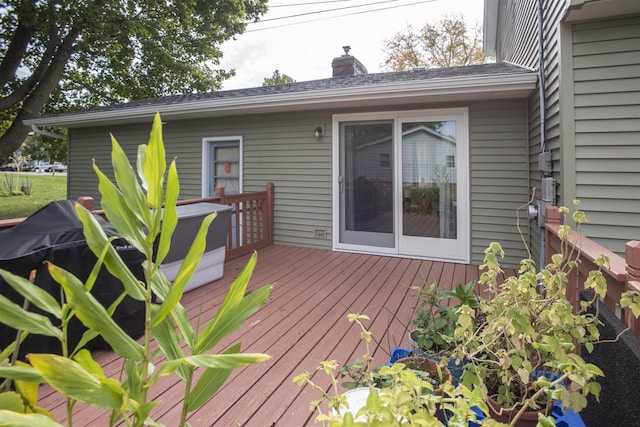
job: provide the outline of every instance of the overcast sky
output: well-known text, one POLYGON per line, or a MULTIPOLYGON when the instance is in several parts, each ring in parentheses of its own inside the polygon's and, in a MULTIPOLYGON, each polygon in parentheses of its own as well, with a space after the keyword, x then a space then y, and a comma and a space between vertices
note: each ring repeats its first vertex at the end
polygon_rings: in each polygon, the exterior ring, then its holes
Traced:
POLYGON ((436 22, 446 13, 463 14, 468 23, 482 23, 483 0, 270 0, 268 13, 264 15, 259 23, 249 24, 245 33, 222 45, 223 56, 220 67, 227 69, 236 69, 237 76, 224 82, 223 89, 247 88, 261 86, 265 77, 270 77, 276 69, 298 81, 305 81, 331 77, 331 63, 334 58, 343 54, 342 46, 351 45, 350 54, 360 60, 370 73, 385 71, 382 66, 384 40, 391 38, 409 24, 417 30, 429 22, 436 22))

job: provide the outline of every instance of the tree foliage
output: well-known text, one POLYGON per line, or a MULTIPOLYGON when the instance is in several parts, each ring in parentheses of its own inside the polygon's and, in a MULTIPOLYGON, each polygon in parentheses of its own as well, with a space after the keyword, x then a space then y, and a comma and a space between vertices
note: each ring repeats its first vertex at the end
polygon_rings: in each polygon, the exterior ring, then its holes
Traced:
POLYGON ((283 84, 293 83, 297 82, 293 78, 285 74, 280 74, 279 70, 275 70, 272 77, 265 77, 263 80, 262 86, 271 86, 283 84))
POLYGON ((482 38, 481 27, 477 24, 471 27, 467 24, 462 15, 445 15, 441 20, 433 24, 427 24, 417 33, 409 24, 406 29, 395 34, 393 38, 385 41, 384 49, 385 55, 384 65, 394 71, 401 71, 417 67, 450 67, 475 64, 484 62, 484 55, 482 51, 482 38))
POLYGON ((4 158, 20 146, 29 131, 21 122, 35 117, 44 112, 53 113, 163 95, 216 90, 233 72, 218 69, 221 43, 244 31, 246 24, 266 12, 267 0, 208 0, 163 2, 155 0, 108 0, 88 1, 0 0, 0 123, 13 122, 0 136, 0 158, 4 158))

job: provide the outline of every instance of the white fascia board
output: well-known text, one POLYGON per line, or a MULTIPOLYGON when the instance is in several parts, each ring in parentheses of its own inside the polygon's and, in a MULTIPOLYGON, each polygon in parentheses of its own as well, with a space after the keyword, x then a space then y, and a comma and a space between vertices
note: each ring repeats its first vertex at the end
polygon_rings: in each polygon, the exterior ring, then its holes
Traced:
POLYGON ((163 105, 140 106, 110 110, 38 118, 23 121, 27 125, 73 127, 82 127, 110 122, 131 123, 147 120, 158 112, 165 118, 186 118, 224 116, 244 114, 292 111, 303 109, 340 108, 344 106, 355 107, 359 104, 370 105, 372 101, 379 100, 383 105, 422 102, 449 96, 458 100, 465 96, 474 99, 481 97, 496 98, 501 97, 527 96, 529 92, 535 89, 536 75, 532 74, 507 74, 489 76, 433 79, 421 81, 394 82, 389 84, 328 89, 289 93, 209 99, 163 105))

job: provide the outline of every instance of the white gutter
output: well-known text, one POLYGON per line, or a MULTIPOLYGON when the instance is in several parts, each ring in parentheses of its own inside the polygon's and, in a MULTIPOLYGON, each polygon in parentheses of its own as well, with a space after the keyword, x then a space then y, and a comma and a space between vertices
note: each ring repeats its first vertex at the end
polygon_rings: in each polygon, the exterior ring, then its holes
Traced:
POLYGON ((34 124, 32 124, 31 126, 33 134, 38 134, 51 137, 58 139, 65 140, 69 139, 66 135, 58 134, 51 132, 45 131, 41 129, 40 129, 34 124))
POLYGON ((474 94, 492 98, 500 98, 499 93, 512 96, 525 96, 535 89, 536 77, 535 72, 524 74, 502 74, 487 76, 450 77, 420 81, 411 81, 356 87, 349 87, 276 94, 214 98, 190 101, 180 101, 170 104, 145 105, 130 107, 82 112, 75 114, 37 118, 23 121, 27 125, 84 126, 116 121, 123 122, 132 122, 145 120, 157 112, 161 113, 164 117, 206 117, 266 112, 294 111, 304 109, 347 107, 367 104, 368 101, 378 101, 385 105, 416 102, 426 102, 433 98, 447 96, 463 96, 471 98, 474 94))

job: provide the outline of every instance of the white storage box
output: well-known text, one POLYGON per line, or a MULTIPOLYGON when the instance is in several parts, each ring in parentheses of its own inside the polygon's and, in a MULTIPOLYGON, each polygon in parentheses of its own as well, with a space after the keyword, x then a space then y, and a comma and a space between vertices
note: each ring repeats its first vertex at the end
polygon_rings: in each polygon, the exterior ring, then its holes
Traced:
POLYGON ((178 222, 171 241, 171 247, 160 269, 170 281, 174 280, 181 264, 198 232, 204 217, 216 211, 218 216, 212 223, 207 234, 205 251, 194 275, 185 287, 185 292, 209 283, 222 277, 224 273, 224 265, 229 219, 231 212, 230 206, 204 202, 177 206, 178 222))

